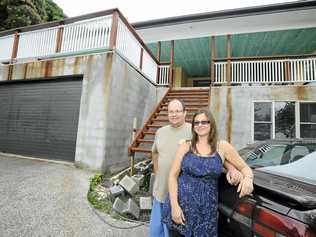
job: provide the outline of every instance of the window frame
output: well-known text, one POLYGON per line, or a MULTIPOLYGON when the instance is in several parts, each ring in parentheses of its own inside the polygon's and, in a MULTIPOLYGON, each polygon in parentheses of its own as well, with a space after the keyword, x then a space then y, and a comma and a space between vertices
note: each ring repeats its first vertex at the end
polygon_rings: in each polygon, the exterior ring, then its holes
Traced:
MULTIPOLYGON (((301 122, 300 119, 300 104, 308 104, 313 103, 311 104, 316 104, 316 101, 308 100, 257 100, 253 100, 252 103, 252 108, 251 127, 251 136, 252 142, 258 141, 254 139, 254 131, 255 123, 260 123, 260 121, 258 122, 255 121, 255 103, 270 103, 271 105, 271 113, 272 119, 271 117, 272 129, 272 135, 270 139, 275 139, 275 103, 282 102, 294 102, 295 106, 295 116, 294 114, 295 120, 295 138, 296 138, 300 139, 301 137, 300 128, 301 124, 315 124, 316 126, 316 123, 310 122, 301 122)), ((261 122, 264 123, 269 123, 267 122, 261 122)))

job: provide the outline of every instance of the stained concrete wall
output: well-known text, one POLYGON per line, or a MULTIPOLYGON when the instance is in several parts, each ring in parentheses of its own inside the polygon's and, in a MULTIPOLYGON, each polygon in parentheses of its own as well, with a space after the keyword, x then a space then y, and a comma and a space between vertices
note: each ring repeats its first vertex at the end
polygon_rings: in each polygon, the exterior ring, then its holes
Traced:
POLYGON ((307 85, 291 85, 269 86, 240 86, 228 87, 224 86, 220 87, 211 87, 211 96, 210 103, 211 109, 217 122, 219 134, 221 138, 231 141, 237 148, 241 148, 247 144, 252 142, 252 135, 253 117, 252 107, 254 101, 316 101, 316 84, 311 84, 307 85))
POLYGON ((3 81, 7 80, 8 73, 9 67, 8 65, 0 65, 0 81, 3 81))
MULTIPOLYGON (((127 164, 127 149, 131 139, 133 118, 137 116, 139 127, 152 111, 158 101, 158 96, 162 92, 158 92, 155 86, 118 55, 109 51, 108 53, 85 56, 81 56, 19 64, 13 66, 12 71, 11 80, 23 80, 61 76, 77 75, 81 74, 83 78, 82 93, 81 97, 76 149, 75 163, 79 166, 95 170, 104 170, 112 166, 127 164)), ((7 80, 8 76, 8 71, 6 67, 0 70, 0 80, 7 80)))

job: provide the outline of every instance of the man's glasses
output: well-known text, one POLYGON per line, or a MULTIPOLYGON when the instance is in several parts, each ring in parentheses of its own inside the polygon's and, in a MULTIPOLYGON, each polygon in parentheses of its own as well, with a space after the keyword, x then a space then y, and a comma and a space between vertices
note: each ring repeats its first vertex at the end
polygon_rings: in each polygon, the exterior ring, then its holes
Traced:
POLYGON ((210 121, 204 120, 202 121, 194 121, 193 124, 195 126, 203 125, 207 125, 210 124, 210 121))
POLYGON ((183 110, 177 110, 173 111, 168 111, 168 114, 179 114, 183 113, 183 110))

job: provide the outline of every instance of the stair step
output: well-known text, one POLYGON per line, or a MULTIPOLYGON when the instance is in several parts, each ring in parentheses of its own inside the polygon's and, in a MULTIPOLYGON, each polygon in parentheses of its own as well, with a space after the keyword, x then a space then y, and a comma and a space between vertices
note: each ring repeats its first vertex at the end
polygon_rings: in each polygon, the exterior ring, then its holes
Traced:
POLYGON ((150 124, 152 125, 147 125, 148 128, 159 128, 163 126, 161 125, 156 125, 150 124))
POLYGON ((182 92, 174 93, 176 92, 172 92, 167 95, 169 96, 174 96, 172 95, 176 96, 183 95, 181 96, 196 95, 200 95, 207 96, 210 94, 207 92, 182 92))
POLYGON ((156 132, 154 131, 144 131, 143 134, 146 135, 155 135, 156 132))
MULTIPOLYGON (((186 108, 186 111, 192 111, 196 112, 199 108, 200 107, 195 107, 197 108, 186 108)), ((167 111, 168 110, 167 107, 163 107, 165 108, 160 108, 160 111, 167 111)))
POLYGON ((208 99, 208 95, 204 96, 206 95, 169 95, 165 98, 170 99, 181 99, 188 98, 203 99, 208 99))
POLYGON ((151 153, 152 152, 151 149, 142 148, 136 147, 132 147, 131 150, 133 152, 138 152, 147 153, 151 153))
MULTIPOLYGON (((206 106, 209 104, 206 102, 197 102, 199 101, 195 102, 196 103, 192 102, 191 103, 189 102, 185 102, 185 106, 187 107, 194 106, 200 106, 198 107, 202 106, 206 106)), ((163 106, 168 106, 168 103, 164 103, 164 104, 161 105, 163 106)))
MULTIPOLYGON (((167 117, 168 115, 168 114, 165 109, 164 111, 162 111, 156 114, 156 118, 159 116, 167 117)), ((194 114, 194 112, 188 112, 187 110, 186 117, 186 118, 190 117, 189 118, 193 116, 194 114)))
POLYGON ((153 144, 155 142, 152 140, 140 139, 136 140, 140 143, 151 144, 153 144))
MULTIPOLYGON (((181 99, 186 103, 195 102, 208 102, 208 98, 201 98, 203 99, 199 98, 185 98, 181 99)), ((165 102, 165 103, 170 101, 173 99, 166 99, 164 102, 165 102)))

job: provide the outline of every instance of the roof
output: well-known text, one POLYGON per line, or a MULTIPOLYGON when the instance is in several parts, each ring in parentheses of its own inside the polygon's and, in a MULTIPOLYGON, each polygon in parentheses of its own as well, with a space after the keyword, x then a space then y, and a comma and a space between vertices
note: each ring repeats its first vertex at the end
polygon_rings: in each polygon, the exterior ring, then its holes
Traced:
POLYGON ((246 33, 293 29, 316 27, 316 1, 299 1, 295 2, 283 3, 276 4, 227 10, 180 16, 166 18, 162 19, 140 22, 132 24, 143 39, 147 43, 159 41, 204 37, 214 35, 237 34, 246 33))

